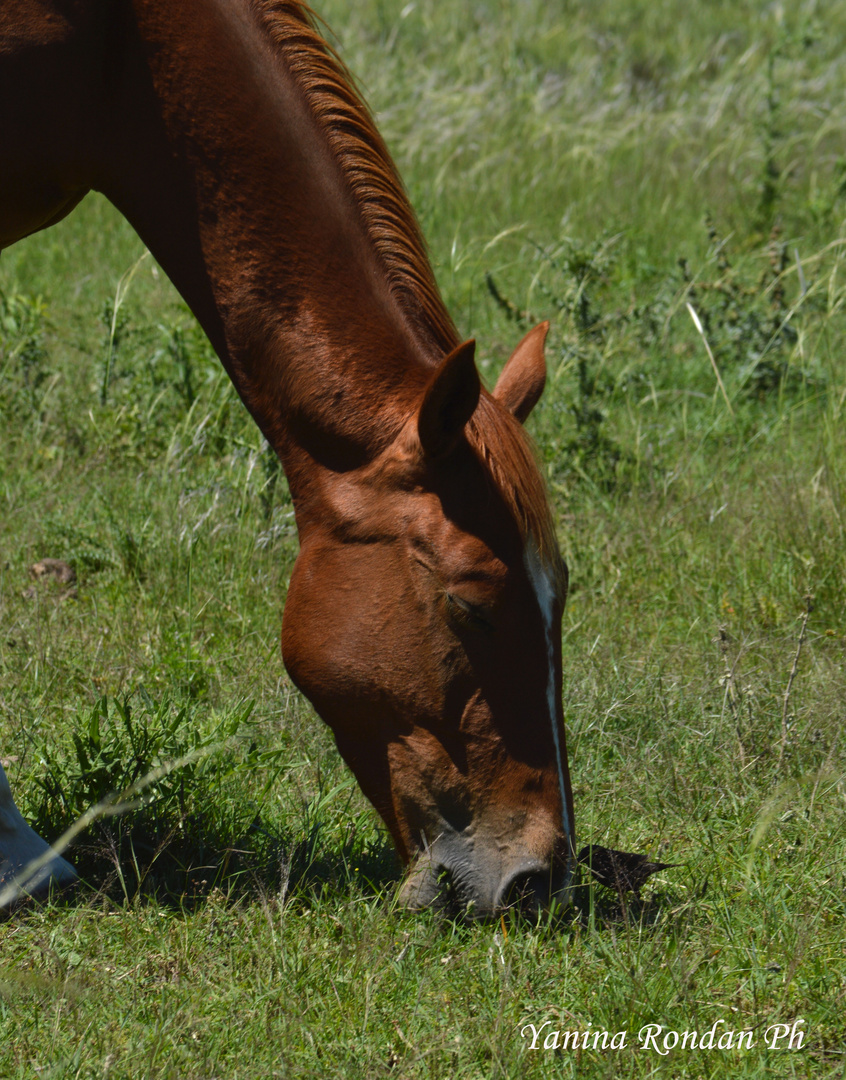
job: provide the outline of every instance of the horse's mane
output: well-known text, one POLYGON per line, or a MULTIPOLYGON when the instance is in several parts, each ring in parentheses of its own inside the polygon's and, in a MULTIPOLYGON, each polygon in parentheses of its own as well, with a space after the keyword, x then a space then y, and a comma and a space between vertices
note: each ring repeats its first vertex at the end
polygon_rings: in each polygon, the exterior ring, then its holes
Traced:
POLYGON ((443 355, 459 343, 458 333, 439 294, 420 229, 395 166, 369 110, 341 59, 318 31, 314 12, 302 0, 253 0, 270 37, 300 87, 311 110, 327 136, 332 151, 356 201, 366 229, 387 272, 389 286, 416 333, 443 355))
MULTIPOLYGON (((414 330, 442 356, 458 345, 460 337, 439 293, 420 229, 391 156, 349 71, 318 30, 316 16, 303 0, 252 0, 268 34, 293 75, 327 138, 340 170, 350 186, 367 231, 386 270, 389 286, 414 330)), ((532 537, 548 565, 558 568, 560 563, 544 485, 536 465, 531 444, 521 425, 485 393, 465 430, 468 439, 509 508, 524 538, 532 537)))

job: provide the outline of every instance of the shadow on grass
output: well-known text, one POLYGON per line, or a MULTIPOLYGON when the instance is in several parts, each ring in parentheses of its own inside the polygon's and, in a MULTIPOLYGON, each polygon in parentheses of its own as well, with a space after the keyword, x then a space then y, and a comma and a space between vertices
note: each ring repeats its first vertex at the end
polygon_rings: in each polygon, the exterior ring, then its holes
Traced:
POLYGON ((353 839, 346 843, 335 842, 316 824, 307 835, 269 831, 257 817, 245 830, 227 830, 197 814, 166 824, 150 810, 95 824, 84 841, 73 846, 66 854, 79 873, 80 883, 53 897, 69 905, 90 899, 91 891, 120 905, 144 900, 190 913, 200 907, 212 893, 223 893, 236 901, 272 897, 308 905, 330 893, 340 898, 356 895, 375 898, 392 892, 401 875, 401 867, 388 837, 381 837, 364 848, 353 839))
MULTIPOLYGON (((244 831, 228 833, 194 814, 165 830, 150 809, 127 818, 98 823, 84 842, 75 845, 69 853, 81 882, 52 895, 51 901, 67 907, 91 902, 92 896, 104 898, 119 906, 147 901, 191 914, 213 895, 225 894, 232 902, 273 899, 306 907, 332 898, 338 902, 355 897, 390 900, 402 876, 402 866, 387 835, 364 848, 355 841, 339 844, 317 824, 307 835, 268 831, 258 818, 244 831)), ((569 908, 555 912, 541 911, 530 918, 516 909, 488 919, 468 918, 457 912, 439 911, 441 921, 450 934, 472 932, 473 926, 505 920, 510 925, 535 924, 554 934, 567 934, 577 929, 599 932, 623 927, 656 928, 680 911, 678 897, 655 889, 644 896, 620 893, 593 882, 576 885, 569 908)), ((25 901, 12 910, 25 909, 32 901, 25 901)), ((690 904, 684 903, 684 918, 689 918, 690 904)))

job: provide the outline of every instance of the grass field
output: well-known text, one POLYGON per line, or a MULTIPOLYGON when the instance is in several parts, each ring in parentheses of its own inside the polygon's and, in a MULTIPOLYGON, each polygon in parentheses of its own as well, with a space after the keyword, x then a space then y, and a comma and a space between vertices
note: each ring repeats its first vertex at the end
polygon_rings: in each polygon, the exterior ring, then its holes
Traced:
POLYGON ((682 864, 657 876, 624 910, 599 885, 585 890, 577 916, 563 925, 458 925, 394 909, 399 869, 380 823, 340 763, 332 738, 284 675, 277 634, 297 541, 285 481, 182 302, 116 212, 92 196, 63 224, 3 252, 0 265, 0 746, 22 812, 53 838, 93 803, 166 762, 188 760, 146 790, 146 804, 91 826, 69 854, 93 888, 0 924, 0 1078, 519 1077, 846 1077, 846 755, 843 738, 846 691, 846 69, 842 60, 846 7, 822 2, 680 4, 666 0, 424 2, 328 0, 319 7, 365 89, 417 207, 446 300, 462 332, 476 336, 488 384, 530 321, 551 318, 548 390, 532 421, 573 583, 564 623, 565 703, 580 838, 682 864), (44 556, 68 560, 78 575, 75 598, 27 573, 44 556), (683 1032, 714 1029, 714 1049, 682 1046, 683 1032), (626 1046, 594 1047, 594 1031, 627 1032, 626 1046), (796 1023, 803 1045, 769 1044, 796 1023), (637 1034, 650 1023, 663 1029, 646 1048, 637 1034), (578 1048, 543 1048, 578 1030, 578 1048))

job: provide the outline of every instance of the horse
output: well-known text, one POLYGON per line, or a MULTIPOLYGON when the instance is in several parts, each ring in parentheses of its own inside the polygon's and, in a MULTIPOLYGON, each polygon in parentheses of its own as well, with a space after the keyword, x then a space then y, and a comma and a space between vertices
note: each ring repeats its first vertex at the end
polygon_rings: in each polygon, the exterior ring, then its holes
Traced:
MULTIPOLYGON (((333 732, 339 751, 383 820, 407 869, 399 896, 409 909, 450 904, 473 916, 492 916, 514 905, 534 912, 567 903, 576 875, 574 815, 562 711, 561 619, 568 586, 544 483, 523 424, 544 391, 546 322, 528 332, 507 361, 492 393, 480 385, 473 340, 462 341, 439 293, 420 230, 392 159, 354 82, 302 0, 3 0, 0 11, 0 249, 61 219, 92 189, 105 195, 129 221, 197 317, 248 410, 282 462, 293 500, 299 543, 282 622, 281 651, 289 676, 333 732)), ((35 884, 68 882, 75 871, 24 822, 0 773, 0 876, 11 882, 39 852, 44 865, 35 884)))

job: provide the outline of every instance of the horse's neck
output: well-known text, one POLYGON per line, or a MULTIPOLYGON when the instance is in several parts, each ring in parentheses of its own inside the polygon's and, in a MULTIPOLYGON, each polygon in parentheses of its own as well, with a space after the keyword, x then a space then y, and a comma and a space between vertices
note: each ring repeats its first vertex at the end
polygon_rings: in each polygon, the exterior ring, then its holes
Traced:
POLYGON ((349 188, 293 77, 285 70, 247 0, 133 0, 137 24, 125 43, 126 60, 115 99, 116 146, 109 144, 102 188, 131 222, 182 293, 210 337, 245 402, 272 443, 284 455, 315 445, 341 468, 375 449, 393 434, 426 377, 428 359, 400 311, 349 188))

